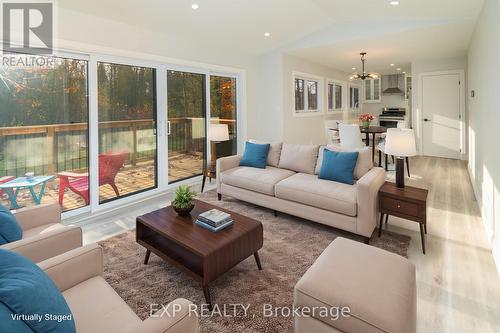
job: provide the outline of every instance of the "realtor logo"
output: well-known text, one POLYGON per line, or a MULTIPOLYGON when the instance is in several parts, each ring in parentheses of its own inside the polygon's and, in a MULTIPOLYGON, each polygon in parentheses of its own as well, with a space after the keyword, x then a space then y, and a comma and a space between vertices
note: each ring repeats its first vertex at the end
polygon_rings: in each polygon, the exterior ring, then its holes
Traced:
POLYGON ((53 7, 52 3, 3 3, 3 38, 4 44, 2 49, 6 52, 20 52, 36 54, 51 54, 53 43, 53 7), (22 39, 22 46, 13 44, 12 38, 15 32, 17 34, 21 33, 22 39))

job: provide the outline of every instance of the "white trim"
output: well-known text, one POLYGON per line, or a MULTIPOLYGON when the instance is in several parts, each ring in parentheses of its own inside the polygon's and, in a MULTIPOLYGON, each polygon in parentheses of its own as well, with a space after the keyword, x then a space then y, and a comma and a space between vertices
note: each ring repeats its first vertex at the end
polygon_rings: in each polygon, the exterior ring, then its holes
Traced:
MULTIPOLYGON (((346 81, 337 80, 337 79, 326 78, 326 94, 325 92, 326 100, 326 114, 341 114, 345 112, 348 108, 346 106, 347 85, 346 81), (328 89, 330 84, 334 84, 334 89, 336 84, 342 87, 342 107, 340 108, 329 109, 329 97, 328 93, 329 93, 328 89)), ((333 102, 335 102, 335 88, 332 97, 333 98, 333 102)))
POLYGON ((458 74, 460 82, 460 99, 459 103, 460 111, 459 109, 460 121, 460 160, 468 160, 467 151, 466 136, 466 130, 465 99, 465 71, 462 69, 457 69, 455 70, 429 72, 423 72, 418 74, 418 117, 415 121, 417 125, 417 134, 419 147, 418 151, 419 155, 423 155, 423 78, 426 76, 434 76, 443 75, 458 74))
POLYGON ((348 106, 348 111, 354 113, 363 111, 362 110, 362 100, 363 88, 362 84, 351 82, 349 82, 348 87, 348 91, 347 96, 348 96, 347 100, 348 106), (351 103, 350 89, 351 87, 358 88, 358 108, 351 108, 351 103))
POLYGON ((88 126, 89 130, 89 144, 88 148, 89 164, 89 188, 90 210, 91 212, 97 209, 99 202, 99 190, 98 179, 99 167, 98 163, 99 145, 99 129, 98 106, 98 78, 97 61, 95 57, 91 56, 89 61, 88 82, 89 92, 88 90, 89 98, 89 122, 88 126))
POLYGON ((292 117, 303 117, 320 116, 324 115, 324 101, 323 97, 324 91, 324 78, 315 75, 296 71, 292 71, 292 95, 293 109, 292 117), (295 110, 295 82, 297 79, 304 80, 304 93, 303 97, 304 101, 304 110, 295 110), (308 109, 308 92, 307 85, 308 81, 317 83, 317 109, 311 110, 308 109))

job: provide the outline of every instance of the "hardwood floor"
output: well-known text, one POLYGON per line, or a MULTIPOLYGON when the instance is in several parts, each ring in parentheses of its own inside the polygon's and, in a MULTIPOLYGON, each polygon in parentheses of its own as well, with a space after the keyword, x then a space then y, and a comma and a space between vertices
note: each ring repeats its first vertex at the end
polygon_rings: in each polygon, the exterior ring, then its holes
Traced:
MULTIPOLYGON (((462 161, 423 157, 415 157, 410 160, 411 179, 407 179, 407 184, 429 189, 428 206, 428 233, 426 237, 426 255, 422 254, 418 223, 405 221, 391 216, 387 228, 398 233, 406 234, 412 237, 408 254, 410 260, 417 266, 418 320, 418 332, 500 332, 500 277, 496 270, 481 221, 479 208, 475 199, 468 175, 466 162, 462 161)), ((94 242, 135 227, 135 216, 151 211, 165 205, 172 195, 139 204, 136 210, 128 208, 126 214, 101 218, 99 223, 88 223, 83 226, 85 243, 94 242)), ((387 178, 394 181, 394 171, 388 171, 387 178)), ((215 187, 213 181, 207 189, 215 187)), ((199 184, 195 185, 194 189, 199 190, 199 184)), ((395 167, 390 165, 389 170, 395 167)))
MULTIPOLYGON (((418 318, 418 332, 500 332, 500 279, 495 267, 482 224, 479 210, 468 175, 466 162, 462 161, 424 157, 415 157, 410 160, 411 177, 406 184, 429 189, 428 206, 428 233, 426 238, 427 254, 423 255, 421 250, 418 225, 395 217, 389 217, 388 229, 393 231, 410 235, 412 239, 408 255, 417 268, 418 318)), ((394 172, 389 172, 387 177, 394 180, 394 172)))

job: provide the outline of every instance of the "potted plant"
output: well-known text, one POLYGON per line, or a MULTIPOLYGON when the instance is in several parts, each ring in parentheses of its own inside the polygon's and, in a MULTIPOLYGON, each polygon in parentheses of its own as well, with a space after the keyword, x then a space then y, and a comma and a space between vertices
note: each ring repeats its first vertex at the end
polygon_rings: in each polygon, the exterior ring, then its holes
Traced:
POLYGON ((175 211, 181 216, 188 216, 194 207, 194 203, 193 200, 196 195, 196 192, 192 191, 188 185, 182 185, 178 187, 175 193, 175 197, 172 202, 172 206, 175 211))
POLYGON ((375 118, 373 115, 369 114, 362 114, 359 116, 359 120, 362 124, 363 129, 364 128, 368 128, 370 126, 371 120, 372 122, 375 118))

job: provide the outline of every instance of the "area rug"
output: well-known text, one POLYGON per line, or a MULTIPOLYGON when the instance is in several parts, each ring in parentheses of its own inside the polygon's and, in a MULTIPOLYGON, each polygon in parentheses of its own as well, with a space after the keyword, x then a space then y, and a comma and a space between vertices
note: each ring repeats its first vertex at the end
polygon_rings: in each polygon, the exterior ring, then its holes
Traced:
MULTIPOLYGON (((281 307, 290 307, 293 303, 293 289, 295 284, 321 253, 338 236, 362 241, 362 238, 346 232, 281 213, 275 218, 273 211, 227 197, 221 201, 217 201, 215 190, 198 195, 199 199, 256 219, 262 222, 264 230, 264 246, 259 252, 263 268, 260 272, 252 256, 241 263, 215 281, 210 286, 212 301, 222 309, 224 304, 242 304, 250 307, 246 312, 239 308, 225 307, 230 310, 237 309, 236 313, 228 311, 229 317, 214 315, 200 318, 201 332, 293 332, 293 317, 284 315, 268 316, 270 313, 263 310, 264 304, 271 304, 275 310, 281 307)), ((177 298, 186 298, 199 305, 204 303, 204 296, 199 283, 153 254, 148 265, 143 265, 145 249, 135 242, 135 231, 130 231, 99 243, 104 247, 105 277, 108 282, 135 312, 143 320, 150 316, 150 304, 166 304, 177 298)), ((372 246, 379 247, 406 257, 410 241, 410 237, 385 230, 381 238, 374 234, 370 242, 372 246)))

